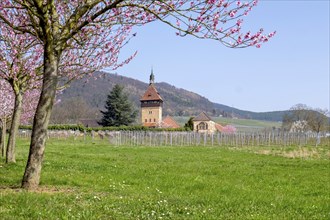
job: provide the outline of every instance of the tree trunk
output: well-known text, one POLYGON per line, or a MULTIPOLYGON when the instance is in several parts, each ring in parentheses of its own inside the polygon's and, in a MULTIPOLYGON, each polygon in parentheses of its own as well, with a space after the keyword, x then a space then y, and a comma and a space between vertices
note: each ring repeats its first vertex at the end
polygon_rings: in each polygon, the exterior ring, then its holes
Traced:
MULTIPOLYGON (((2 137, 2 125, 0 128, 0 151, 1 153, 3 148, 2 137)), ((1 123, 1 119, 0 121, 1 123)), ((3 156, 3 155, 2 154, 2 156, 3 156)))
POLYGON ((2 123, 1 137, 0 146, 2 156, 3 158, 5 154, 5 150, 6 136, 6 119, 5 117, 1 119, 2 123))
POLYGON ((9 134, 7 149, 6 154, 6 163, 16 163, 15 155, 16 139, 17 134, 19 127, 22 109, 22 94, 19 92, 15 94, 15 103, 11 126, 9 134))
MULTIPOLYGON (((55 97, 57 84, 58 62, 57 56, 53 53, 49 53, 45 52, 44 57, 44 75, 42 88, 40 97, 39 101, 34 118, 31 140, 30 147, 29 155, 24 175, 22 181, 22 188, 30 190, 36 189, 38 187, 40 180, 43 157, 45 148, 45 144, 47 135, 47 129, 55 97)), ((45 48, 45 51, 49 50, 49 48, 45 48)))
POLYGON ((320 131, 317 131, 316 142, 315 147, 319 147, 318 146, 321 142, 320 131))

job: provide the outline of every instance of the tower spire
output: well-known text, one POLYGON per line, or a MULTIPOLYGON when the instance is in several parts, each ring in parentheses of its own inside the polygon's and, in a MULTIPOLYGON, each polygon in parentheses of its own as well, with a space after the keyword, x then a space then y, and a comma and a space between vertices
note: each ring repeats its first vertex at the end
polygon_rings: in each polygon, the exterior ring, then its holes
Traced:
POLYGON ((154 79, 155 77, 153 73, 153 68, 151 69, 150 80, 150 85, 154 83, 154 79))

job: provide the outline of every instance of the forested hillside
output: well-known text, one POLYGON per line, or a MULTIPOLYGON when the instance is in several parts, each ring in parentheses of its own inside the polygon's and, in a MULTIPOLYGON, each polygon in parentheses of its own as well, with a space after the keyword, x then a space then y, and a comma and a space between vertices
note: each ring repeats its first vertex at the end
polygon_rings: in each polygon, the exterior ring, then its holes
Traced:
MULTIPOLYGON (((143 82, 130 78, 119 75, 102 72, 95 73, 96 79, 92 78, 84 78, 74 82, 56 98, 60 100, 54 108, 52 118, 52 122, 57 123, 75 123, 82 118, 96 119, 100 118, 100 109, 103 109, 106 97, 115 84, 123 85, 131 100, 138 110, 140 104, 139 100, 148 86, 148 83, 143 82)), ((160 83, 155 83, 156 88, 164 100, 163 115, 180 116, 193 116, 199 114, 202 110, 213 116, 244 118, 274 121, 281 121, 285 111, 279 112, 271 112, 259 113, 244 111, 220 104, 213 103, 206 98, 194 93, 171 85, 167 83, 162 82, 160 83)))

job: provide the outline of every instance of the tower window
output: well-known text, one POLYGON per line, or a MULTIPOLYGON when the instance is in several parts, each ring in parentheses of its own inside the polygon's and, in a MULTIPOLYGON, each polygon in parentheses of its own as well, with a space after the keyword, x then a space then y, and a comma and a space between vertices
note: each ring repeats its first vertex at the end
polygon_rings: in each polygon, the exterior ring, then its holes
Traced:
POLYGON ((156 119, 154 119, 154 122, 156 122, 156 119))
POLYGON ((149 114, 152 114, 152 111, 149 111, 149 114))
POLYGON ((149 120, 145 119, 145 123, 146 122, 149 120))
POLYGON ((151 119, 149 119, 149 122, 151 122, 151 119))

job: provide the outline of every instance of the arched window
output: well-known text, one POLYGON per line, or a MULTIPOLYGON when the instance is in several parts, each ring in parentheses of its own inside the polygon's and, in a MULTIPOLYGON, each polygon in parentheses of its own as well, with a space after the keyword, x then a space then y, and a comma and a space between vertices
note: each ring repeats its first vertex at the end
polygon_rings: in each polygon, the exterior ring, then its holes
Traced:
POLYGON ((204 122, 200 122, 197 126, 197 130, 208 130, 208 124, 204 122))

